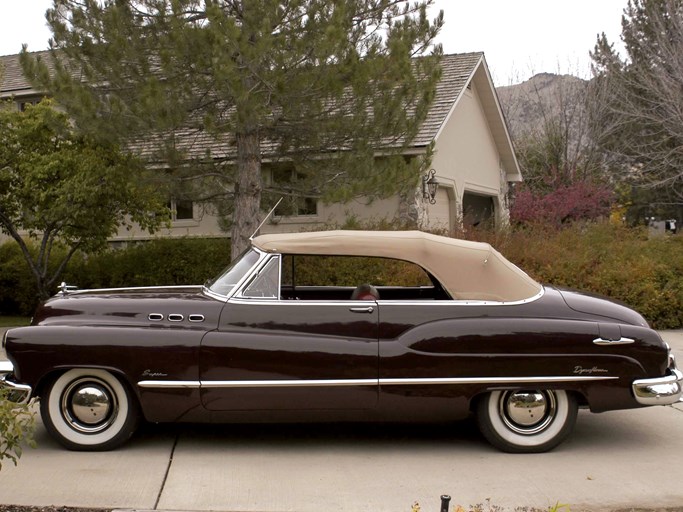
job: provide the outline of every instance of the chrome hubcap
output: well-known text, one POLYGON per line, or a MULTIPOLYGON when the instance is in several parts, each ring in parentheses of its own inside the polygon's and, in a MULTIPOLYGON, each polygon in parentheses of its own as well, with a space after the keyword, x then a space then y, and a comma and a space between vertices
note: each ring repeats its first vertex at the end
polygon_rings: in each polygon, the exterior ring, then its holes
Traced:
POLYGON ((66 389, 62 396, 61 405, 62 415, 71 428, 79 432, 89 434, 95 434, 104 430, 112 424, 116 417, 118 410, 118 405, 115 394, 107 383, 98 379, 87 377, 73 382, 66 389))
POLYGON ((506 426, 512 431, 522 435, 532 435, 541 432, 551 424, 556 414, 556 403, 555 394, 551 391, 510 391, 502 394, 500 401, 500 414, 506 426))

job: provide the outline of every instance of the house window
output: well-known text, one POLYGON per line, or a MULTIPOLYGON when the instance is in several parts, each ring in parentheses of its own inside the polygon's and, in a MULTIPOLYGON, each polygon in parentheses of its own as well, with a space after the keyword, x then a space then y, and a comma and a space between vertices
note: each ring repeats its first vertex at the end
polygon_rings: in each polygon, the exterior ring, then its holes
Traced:
POLYGON ((175 222, 181 220, 194 220, 193 207, 193 202, 188 200, 181 200, 173 198, 168 204, 168 206, 171 212, 171 220, 175 222))
POLYGON ((318 214, 317 206, 318 202, 317 198, 298 194, 302 190, 297 190, 305 179, 305 175, 298 173, 292 169, 273 169, 271 176, 272 185, 275 192, 279 190, 283 192, 283 200, 275 211, 275 215, 280 216, 314 216, 318 214))
POLYGON ((25 101, 18 102, 18 107, 21 112, 27 111, 26 110, 29 105, 30 106, 34 106, 38 104, 40 102, 37 100, 23 100, 25 101))

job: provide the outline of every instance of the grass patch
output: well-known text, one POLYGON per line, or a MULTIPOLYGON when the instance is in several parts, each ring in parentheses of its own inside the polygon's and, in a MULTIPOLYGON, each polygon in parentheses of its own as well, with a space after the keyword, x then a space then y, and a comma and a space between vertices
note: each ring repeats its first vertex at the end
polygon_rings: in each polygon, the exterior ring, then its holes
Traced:
POLYGON ((0 316, 0 327, 10 327, 25 326, 29 325, 31 318, 23 316, 0 316))

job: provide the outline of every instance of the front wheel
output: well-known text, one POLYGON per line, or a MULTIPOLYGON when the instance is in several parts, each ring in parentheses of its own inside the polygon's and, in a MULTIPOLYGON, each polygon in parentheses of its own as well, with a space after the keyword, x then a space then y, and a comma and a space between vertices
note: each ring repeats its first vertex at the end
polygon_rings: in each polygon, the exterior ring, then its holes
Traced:
POLYGON ((137 426, 138 418, 137 403, 125 385, 109 372, 95 369, 72 369, 63 374, 54 381, 41 399, 41 417, 49 433, 66 448, 79 451, 102 451, 116 448, 130 438, 137 426))
POLYGON ((575 397, 563 390, 502 390, 489 393, 477 403, 476 414, 480 430, 486 439, 493 445, 503 451, 513 453, 535 453, 548 451, 560 444, 569 436, 576 422, 578 407, 575 397))

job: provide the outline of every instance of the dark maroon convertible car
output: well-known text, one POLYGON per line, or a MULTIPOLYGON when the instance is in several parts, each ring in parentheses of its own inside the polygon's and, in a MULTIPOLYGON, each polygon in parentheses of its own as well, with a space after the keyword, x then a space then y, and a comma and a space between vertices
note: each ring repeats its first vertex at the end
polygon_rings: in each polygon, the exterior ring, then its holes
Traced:
POLYGON ((683 378, 668 347, 637 312, 608 300, 538 284, 488 245, 414 232, 332 231, 255 237, 251 248, 217 278, 203 286, 73 291, 67 288, 38 308, 31 326, 8 330, 3 343, 11 363, 5 363, 0 382, 17 402, 40 396, 41 415, 48 431, 68 449, 105 450, 119 446, 132 435, 140 418, 153 422, 353 421, 440 421, 461 419, 473 413, 484 436, 495 446, 509 452, 541 452, 555 447, 570 434, 580 406, 596 412, 676 403, 680 399, 683 378))

